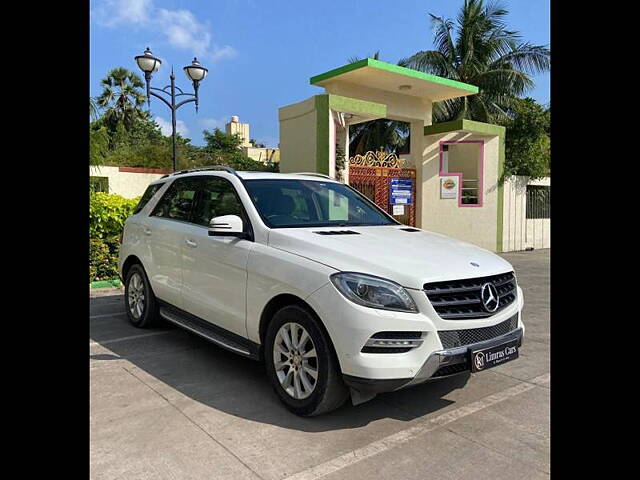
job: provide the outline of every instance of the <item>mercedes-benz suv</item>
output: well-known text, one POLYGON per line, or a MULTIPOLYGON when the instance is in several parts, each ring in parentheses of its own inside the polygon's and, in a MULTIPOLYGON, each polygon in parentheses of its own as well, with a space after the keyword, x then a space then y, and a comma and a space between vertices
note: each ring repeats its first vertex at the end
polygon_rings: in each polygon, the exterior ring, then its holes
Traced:
POLYGON ((378 394, 457 374, 480 371, 517 358, 524 332, 521 316, 523 297, 511 265, 501 257, 475 245, 401 224, 353 188, 319 174, 283 174, 259 172, 237 172, 227 166, 175 172, 150 184, 133 213, 125 223, 118 267, 125 286, 125 307, 132 325, 145 328, 162 318, 238 354, 265 362, 268 378, 281 401, 297 415, 312 416, 338 408, 350 396, 355 406, 378 394))

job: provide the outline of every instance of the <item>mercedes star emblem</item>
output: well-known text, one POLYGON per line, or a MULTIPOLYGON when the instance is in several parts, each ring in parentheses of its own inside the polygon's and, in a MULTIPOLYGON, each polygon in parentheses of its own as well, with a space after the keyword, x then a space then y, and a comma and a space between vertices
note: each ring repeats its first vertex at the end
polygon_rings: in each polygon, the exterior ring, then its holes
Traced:
POLYGON ((484 308, 487 312, 492 313, 496 311, 499 305, 499 296, 496 287, 491 283, 488 282, 482 285, 481 293, 481 297, 482 303, 484 308))

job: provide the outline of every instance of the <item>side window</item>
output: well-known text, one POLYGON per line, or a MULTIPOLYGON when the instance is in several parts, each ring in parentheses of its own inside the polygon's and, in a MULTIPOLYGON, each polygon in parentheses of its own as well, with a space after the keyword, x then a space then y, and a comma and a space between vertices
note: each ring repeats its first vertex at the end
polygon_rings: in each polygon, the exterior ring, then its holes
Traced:
POLYGON ((191 214, 196 191, 199 183, 199 178, 184 178, 175 180, 165 193, 161 200, 159 201, 151 215, 153 216, 183 221, 190 221, 191 214))
POLYGON ((226 215, 237 215, 241 217, 246 224, 248 220, 245 214, 240 200, 232 184, 225 179, 212 177, 203 178, 202 190, 194 212, 193 222, 199 225, 208 227, 210 220, 214 217, 226 215))
POLYGON ((134 211, 133 214, 139 213, 153 196, 165 183, 159 183, 157 184, 149 185, 143 194, 134 211))

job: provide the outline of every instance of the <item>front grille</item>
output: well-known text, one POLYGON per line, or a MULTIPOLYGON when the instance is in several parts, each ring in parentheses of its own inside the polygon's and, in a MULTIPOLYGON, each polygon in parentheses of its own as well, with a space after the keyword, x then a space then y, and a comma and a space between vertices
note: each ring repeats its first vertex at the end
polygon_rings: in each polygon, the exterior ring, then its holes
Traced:
POLYGON ((494 326, 468 329, 454 330, 449 330, 437 331, 443 346, 446 349, 468 345, 492 339, 510 332, 517 328, 518 318, 517 313, 508 319, 494 326))
POLYGON ((444 319, 455 319, 484 318, 492 316, 512 303, 516 297, 516 281, 513 271, 502 274, 476 278, 429 283, 424 285, 423 288, 430 302, 440 317, 444 319), (498 308, 492 312, 487 312, 482 304, 481 295, 482 286, 487 283, 492 283, 496 288, 499 297, 498 308))
POLYGON ((450 365, 442 367, 433 374, 431 378, 440 377, 461 373, 465 371, 470 371, 469 364, 466 362, 458 364, 450 365))

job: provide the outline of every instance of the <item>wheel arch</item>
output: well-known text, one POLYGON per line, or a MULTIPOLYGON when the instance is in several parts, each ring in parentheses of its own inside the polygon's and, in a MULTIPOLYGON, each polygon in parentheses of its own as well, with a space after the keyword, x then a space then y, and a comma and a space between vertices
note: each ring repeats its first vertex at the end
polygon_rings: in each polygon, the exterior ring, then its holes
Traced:
MULTIPOLYGON (((127 274, 127 273, 131 267, 135 264, 140 264, 144 270, 144 266, 140 258, 133 254, 132 254, 128 256, 123 264, 122 269, 122 281, 124 282, 126 278, 127 274)), ((146 268, 145 271, 146 273, 146 268)))
POLYGON ((265 306, 260 317, 259 331, 260 341, 260 356, 264 355, 264 348, 266 333, 269 323, 277 311, 286 306, 291 305, 297 305, 308 311, 317 321, 323 332, 329 340, 330 346, 333 353, 337 357, 331 336, 324 323, 312 306, 303 299, 293 294, 283 293, 272 298, 265 306))

